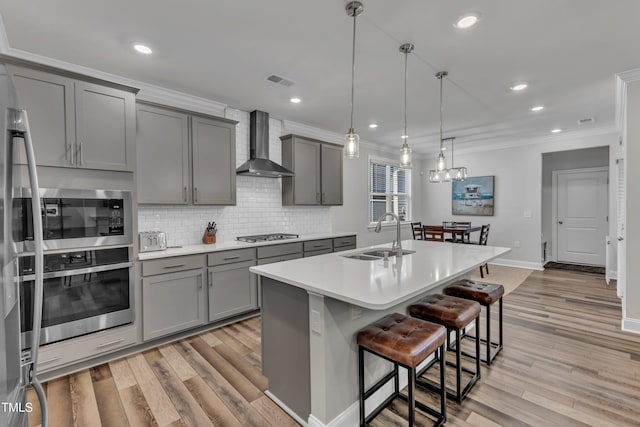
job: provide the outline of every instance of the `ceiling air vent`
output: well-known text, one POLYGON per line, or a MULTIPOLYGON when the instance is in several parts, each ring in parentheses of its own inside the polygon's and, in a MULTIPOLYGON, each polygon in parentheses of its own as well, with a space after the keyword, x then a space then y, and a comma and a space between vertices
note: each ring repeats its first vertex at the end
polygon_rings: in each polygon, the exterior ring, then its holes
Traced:
POLYGON ((587 118, 579 119, 578 122, 578 124, 582 125, 585 124, 590 124, 595 122, 595 118, 593 117, 589 117, 587 118))
POLYGON ((296 83, 284 77, 274 74, 272 74, 268 76, 267 75, 266 80, 286 87, 290 87, 294 85, 296 83))

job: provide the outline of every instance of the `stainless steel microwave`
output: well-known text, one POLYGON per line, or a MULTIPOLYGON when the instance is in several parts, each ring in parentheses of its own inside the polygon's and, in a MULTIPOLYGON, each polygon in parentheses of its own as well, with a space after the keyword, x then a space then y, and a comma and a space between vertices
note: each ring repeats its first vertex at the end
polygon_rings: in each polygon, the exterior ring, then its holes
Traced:
MULTIPOLYGON (((52 189, 41 188, 40 194, 42 209, 41 213, 43 226, 43 246, 45 250, 58 249, 69 249, 110 245, 131 245, 133 241, 132 196, 129 191, 108 190, 52 189)), ((21 194, 14 196, 13 217, 14 240, 17 244, 19 251, 34 251, 33 220, 30 199, 31 195, 29 190, 22 190, 21 194)))

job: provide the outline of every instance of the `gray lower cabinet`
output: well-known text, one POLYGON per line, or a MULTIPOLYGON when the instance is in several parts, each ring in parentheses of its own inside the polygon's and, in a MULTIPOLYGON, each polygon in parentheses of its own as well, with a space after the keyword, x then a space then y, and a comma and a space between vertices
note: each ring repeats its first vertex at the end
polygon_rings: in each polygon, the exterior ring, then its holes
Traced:
POLYGON ((342 146, 332 144, 301 136, 291 134, 282 137, 282 164, 296 173, 295 177, 282 177, 282 197, 283 205, 343 205, 343 177, 342 146))
POLYGON ((235 129, 237 122, 223 118, 207 117, 180 110, 138 102, 137 109, 137 152, 138 202, 142 204, 180 204, 213 205, 236 205, 236 175, 235 171, 236 137, 235 129))
POLYGON ((258 308, 257 282, 257 277, 249 272, 249 267, 256 265, 256 260, 247 261, 220 265, 209 268, 209 321, 223 319, 235 315, 254 310, 258 308))
MULTIPOLYGON (((125 90, 123 86, 113 87, 80 80, 60 74, 11 64, 7 64, 7 68, 12 76, 16 90, 18 106, 27 110, 38 165, 64 167, 121 171, 133 171, 135 166, 135 89, 125 90)), ((16 160, 17 163, 26 163, 21 154, 16 160)))
MULTIPOLYGON (((206 301, 204 292, 205 276, 205 269, 190 270, 147 277, 142 278, 143 332, 143 337, 145 341, 199 326, 206 323, 206 301)), ((171 259, 166 260, 170 263, 171 259)))

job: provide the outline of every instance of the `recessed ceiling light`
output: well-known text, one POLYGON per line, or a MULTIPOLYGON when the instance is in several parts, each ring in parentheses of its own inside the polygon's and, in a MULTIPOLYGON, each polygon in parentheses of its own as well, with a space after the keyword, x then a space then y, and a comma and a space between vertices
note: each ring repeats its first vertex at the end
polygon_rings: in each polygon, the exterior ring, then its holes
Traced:
POLYGON ((562 129, 558 128, 554 128, 556 129, 552 129, 551 132, 552 133, 558 133, 562 132, 562 129))
POLYGON ((152 53, 152 49, 145 45, 141 44, 136 44, 132 47, 138 52, 144 54, 150 54, 152 53))
POLYGON ((458 28, 463 29, 469 28, 473 26, 478 22, 479 18, 479 14, 475 13, 471 13, 471 14, 462 15, 454 25, 454 27, 458 28))
POLYGON ((543 110, 545 107, 541 105, 537 106, 535 106, 531 108, 530 107, 530 111, 534 112, 538 112, 543 110))
POLYGON ((301 99, 297 97, 292 97, 290 100, 291 103, 300 103, 301 101, 301 99))
POLYGON ((372 123, 368 125, 368 127, 373 129, 378 127, 378 124, 374 123, 372 123))
POLYGON ((402 135, 401 138, 403 139, 407 139, 408 137, 408 135, 402 135))
POLYGON ((512 86, 509 88, 513 91, 521 91, 527 88, 528 86, 528 84, 523 82, 524 83, 519 83, 512 86))

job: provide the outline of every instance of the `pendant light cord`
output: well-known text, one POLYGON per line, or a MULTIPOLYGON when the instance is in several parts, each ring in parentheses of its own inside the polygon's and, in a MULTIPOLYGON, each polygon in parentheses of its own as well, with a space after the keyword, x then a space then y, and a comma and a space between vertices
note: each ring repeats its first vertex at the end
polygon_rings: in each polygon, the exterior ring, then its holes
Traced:
POLYGON ((440 152, 444 151, 443 150, 443 122, 442 118, 443 114, 443 81, 444 75, 442 74, 441 73, 439 77, 440 81, 440 152))
POLYGON ((352 49, 352 73, 351 78, 352 76, 351 99, 351 113, 350 132, 354 132, 353 131, 354 103, 354 91, 355 69, 355 54, 356 32, 356 23, 357 13, 354 12, 353 17, 353 26, 352 49))
POLYGON ((408 138, 407 131, 407 71, 408 55, 409 51, 405 52, 405 62, 404 85, 404 133, 405 139, 404 137, 405 145, 408 138))

